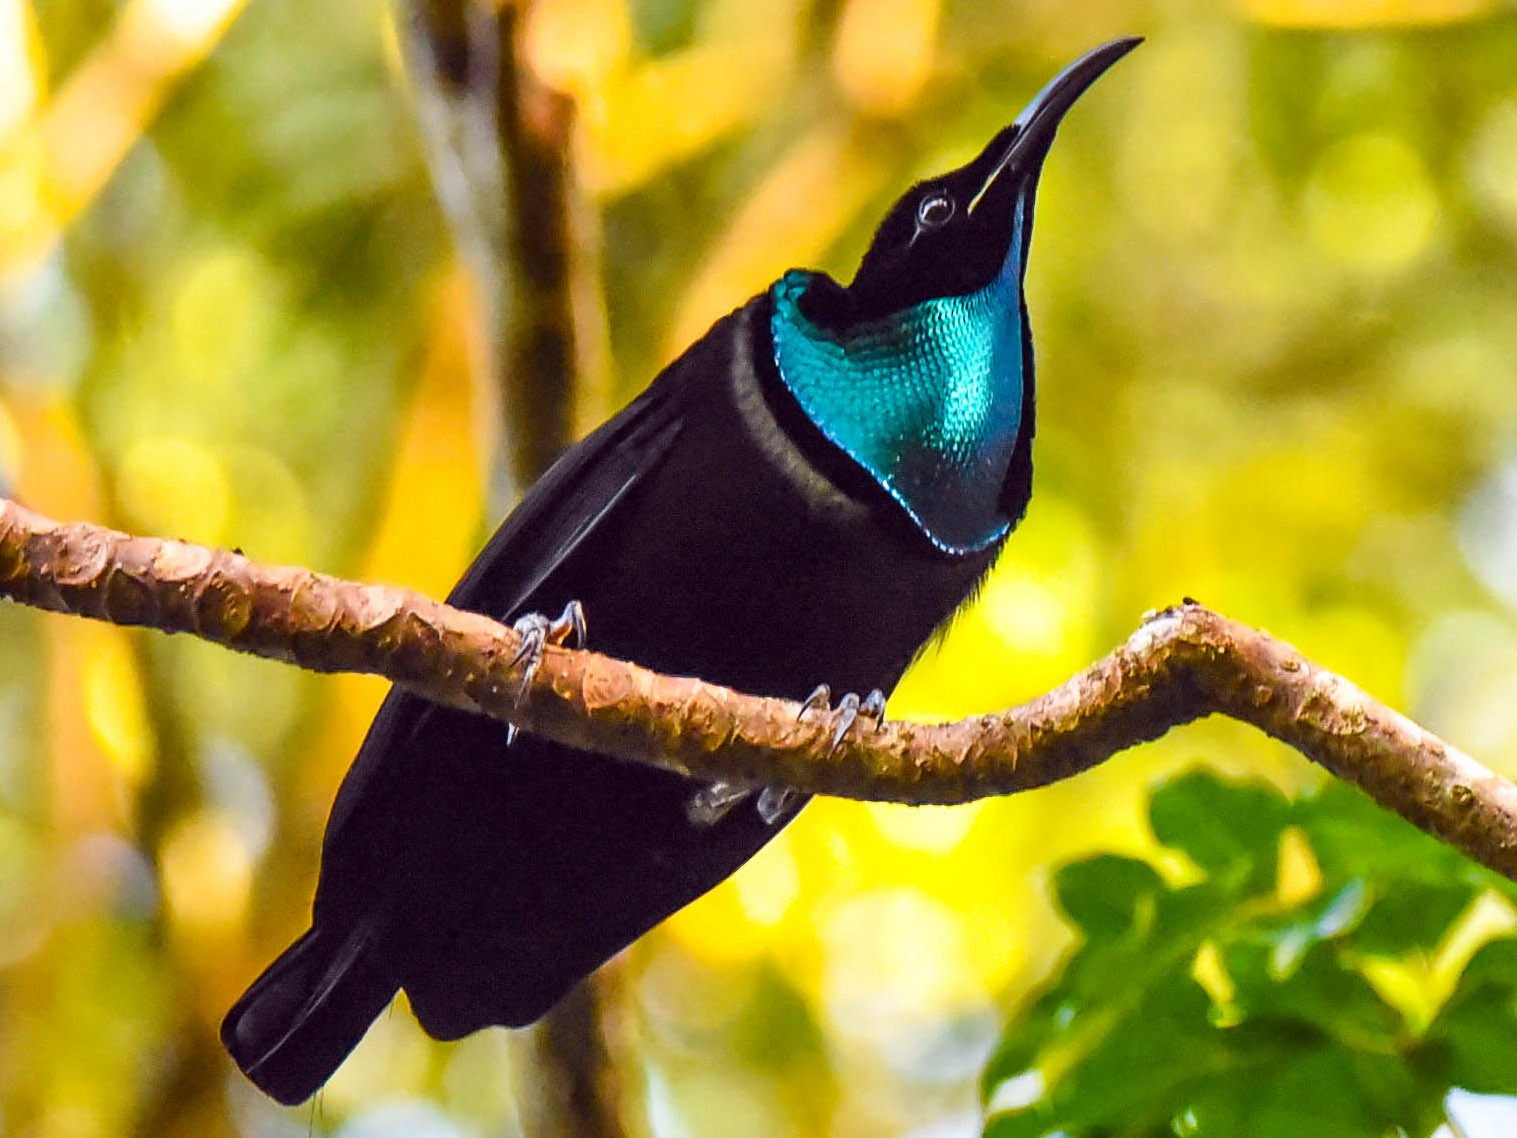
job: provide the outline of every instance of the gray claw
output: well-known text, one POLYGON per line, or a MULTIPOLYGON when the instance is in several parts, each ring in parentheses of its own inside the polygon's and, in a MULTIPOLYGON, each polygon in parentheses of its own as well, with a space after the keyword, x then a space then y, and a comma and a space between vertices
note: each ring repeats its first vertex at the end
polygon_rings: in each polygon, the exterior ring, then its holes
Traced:
POLYGON ((529 687, 539 667, 551 627, 549 620, 540 613, 528 613, 515 620, 512 627, 521 637, 521 642, 511 661, 511 667, 523 665, 516 695, 518 703, 529 687))
POLYGON ((751 795, 750 789, 725 782, 716 782, 704 786, 691 797, 686 806, 686 815, 691 824, 702 827, 708 827, 714 825, 727 815, 735 806, 751 795))
MULTIPOLYGON (((560 646, 572 640, 574 648, 582 647, 588 634, 583 606, 576 600, 570 600, 556 619, 550 620, 541 613, 527 613, 515 620, 512 627, 521 637, 521 642, 511 661, 511 666, 523 665, 515 696, 518 705, 528 690, 540 667, 545 646, 549 644, 560 646)), ((506 733, 507 746, 511 745, 519 732, 515 724, 507 724, 506 733)))
POLYGON ((566 605, 559 617, 550 626, 548 636, 550 642, 559 645, 572 642, 573 648, 583 648, 587 640, 587 624, 583 605, 577 600, 571 600, 566 605))
POLYGON ((829 684, 818 684, 801 704, 797 716, 797 721, 809 711, 831 708, 831 694, 829 684))
POLYGON ((799 796, 799 792, 788 786, 776 785, 768 785, 760 792, 757 809, 762 819, 766 824, 773 825, 785 814, 799 796))
POLYGON ((862 698, 856 693, 847 693, 832 708, 830 688, 825 683, 816 687, 801 704, 798 719, 810 711, 830 708, 838 717, 829 751, 835 751, 859 717, 873 719, 877 731, 883 726, 886 702, 883 692, 875 688, 862 698))
POLYGON ((837 724, 833 735, 829 753, 836 750, 859 716, 861 705, 861 699, 857 693, 849 692, 842 697, 834 710, 837 716, 837 724))

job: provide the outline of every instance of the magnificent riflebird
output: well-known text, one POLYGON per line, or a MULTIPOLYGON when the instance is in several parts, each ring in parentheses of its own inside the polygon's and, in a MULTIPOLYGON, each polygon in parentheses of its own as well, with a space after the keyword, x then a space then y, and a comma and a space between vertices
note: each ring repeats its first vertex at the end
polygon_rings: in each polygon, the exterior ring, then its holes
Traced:
MULTIPOLYGON (((1064 70, 966 166, 916 185, 891 207, 848 286, 820 273, 793 270, 714 325, 621 412, 561 457, 510 514, 448 598, 452 605, 517 622, 540 640, 544 614, 581 603, 596 650, 664 672, 696 676, 747 692, 801 701, 821 683, 847 693, 838 708, 880 715, 882 700, 852 693, 891 689, 918 652, 975 591, 1030 502, 1034 424, 1033 350, 1023 290, 1038 179, 1058 125, 1082 92, 1139 41, 1125 38, 1095 49, 1064 70)), ((451 1040, 488 1025, 528 1025, 609 957, 732 874, 801 810, 806 798, 778 787, 750 794, 572 749, 396 689, 388 694, 340 790, 326 830, 310 928, 257 979, 226 1016, 221 1039, 245 1074, 273 1098, 292 1105, 314 1094, 400 988, 430 1035, 451 1040)))

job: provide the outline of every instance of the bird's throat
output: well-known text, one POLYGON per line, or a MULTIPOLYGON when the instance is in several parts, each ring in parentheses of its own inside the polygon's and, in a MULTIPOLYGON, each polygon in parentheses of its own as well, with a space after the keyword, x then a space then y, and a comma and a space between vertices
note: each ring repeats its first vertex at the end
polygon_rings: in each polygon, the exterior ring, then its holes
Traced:
POLYGON ((1001 510, 1000 491, 1019 438, 1024 389, 1024 325, 1021 314, 1022 226, 1018 223, 1001 272, 987 287, 969 295, 933 298, 892 314, 835 331, 818 326, 803 311, 800 300, 814 277, 805 271, 790 271, 772 287, 774 357, 780 377, 809 419, 893 498, 934 544, 948 553, 980 552, 1005 537, 1013 521, 1001 510))

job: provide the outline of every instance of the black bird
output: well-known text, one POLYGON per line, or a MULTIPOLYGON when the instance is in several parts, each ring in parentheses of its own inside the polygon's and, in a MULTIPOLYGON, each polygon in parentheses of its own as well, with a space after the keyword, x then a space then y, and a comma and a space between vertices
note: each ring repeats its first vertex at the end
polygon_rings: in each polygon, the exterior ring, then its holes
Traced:
MULTIPOLYGON (((1029 503, 1034 416, 1032 343, 1022 291, 1038 176, 1059 122, 1081 94, 1139 40, 1125 38, 1096 49, 1067 68, 967 166, 915 186, 889 210, 850 285, 796 270, 714 325, 628 407, 559 460, 510 515, 448 598, 453 605, 510 620, 583 602, 598 651, 755 693, 801 700, 819 680, 848 693, 893 687, 916 653, 975 590, 1029 503)), ((518 734, 511 743, 501 723, 391 690, 346 778, 328 823, 311 927, 246 992, 223 1021, 222 1041, 245 1074, 273 1098, 294 1105, 316 1092, 401 987, 430 1035, 451 1040, 488 1025, 528 1025, 611 955, 734 872, 798 812, 805 798, 776 788, 750 796, 518 734)))

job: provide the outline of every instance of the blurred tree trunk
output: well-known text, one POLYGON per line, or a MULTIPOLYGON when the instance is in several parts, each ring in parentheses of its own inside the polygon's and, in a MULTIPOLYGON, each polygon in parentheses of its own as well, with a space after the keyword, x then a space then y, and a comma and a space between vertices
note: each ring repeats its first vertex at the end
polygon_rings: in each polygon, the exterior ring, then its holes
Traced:
MULTIPOLYGON (((528 14, 526 4, 493 10, 474 0, 412 0, 408 52, 437 186, 459 250, 477 277, 489 334, 501 440, 493 498, 504 507, 514 504, 585 428, 607 415, 603 339, 593 219, 577 188, 572 161, 573 100, 537 81, 520 52, 521 31, 528 14)), ((528 1138, 622 1138, 626 1086, 619 1076, 618 1053, 625 1053, 620 976, 614 962, 578 987, 541 1022, 521 1035, 522 1072, 516 1085, 520 1118, 528 1138)))

